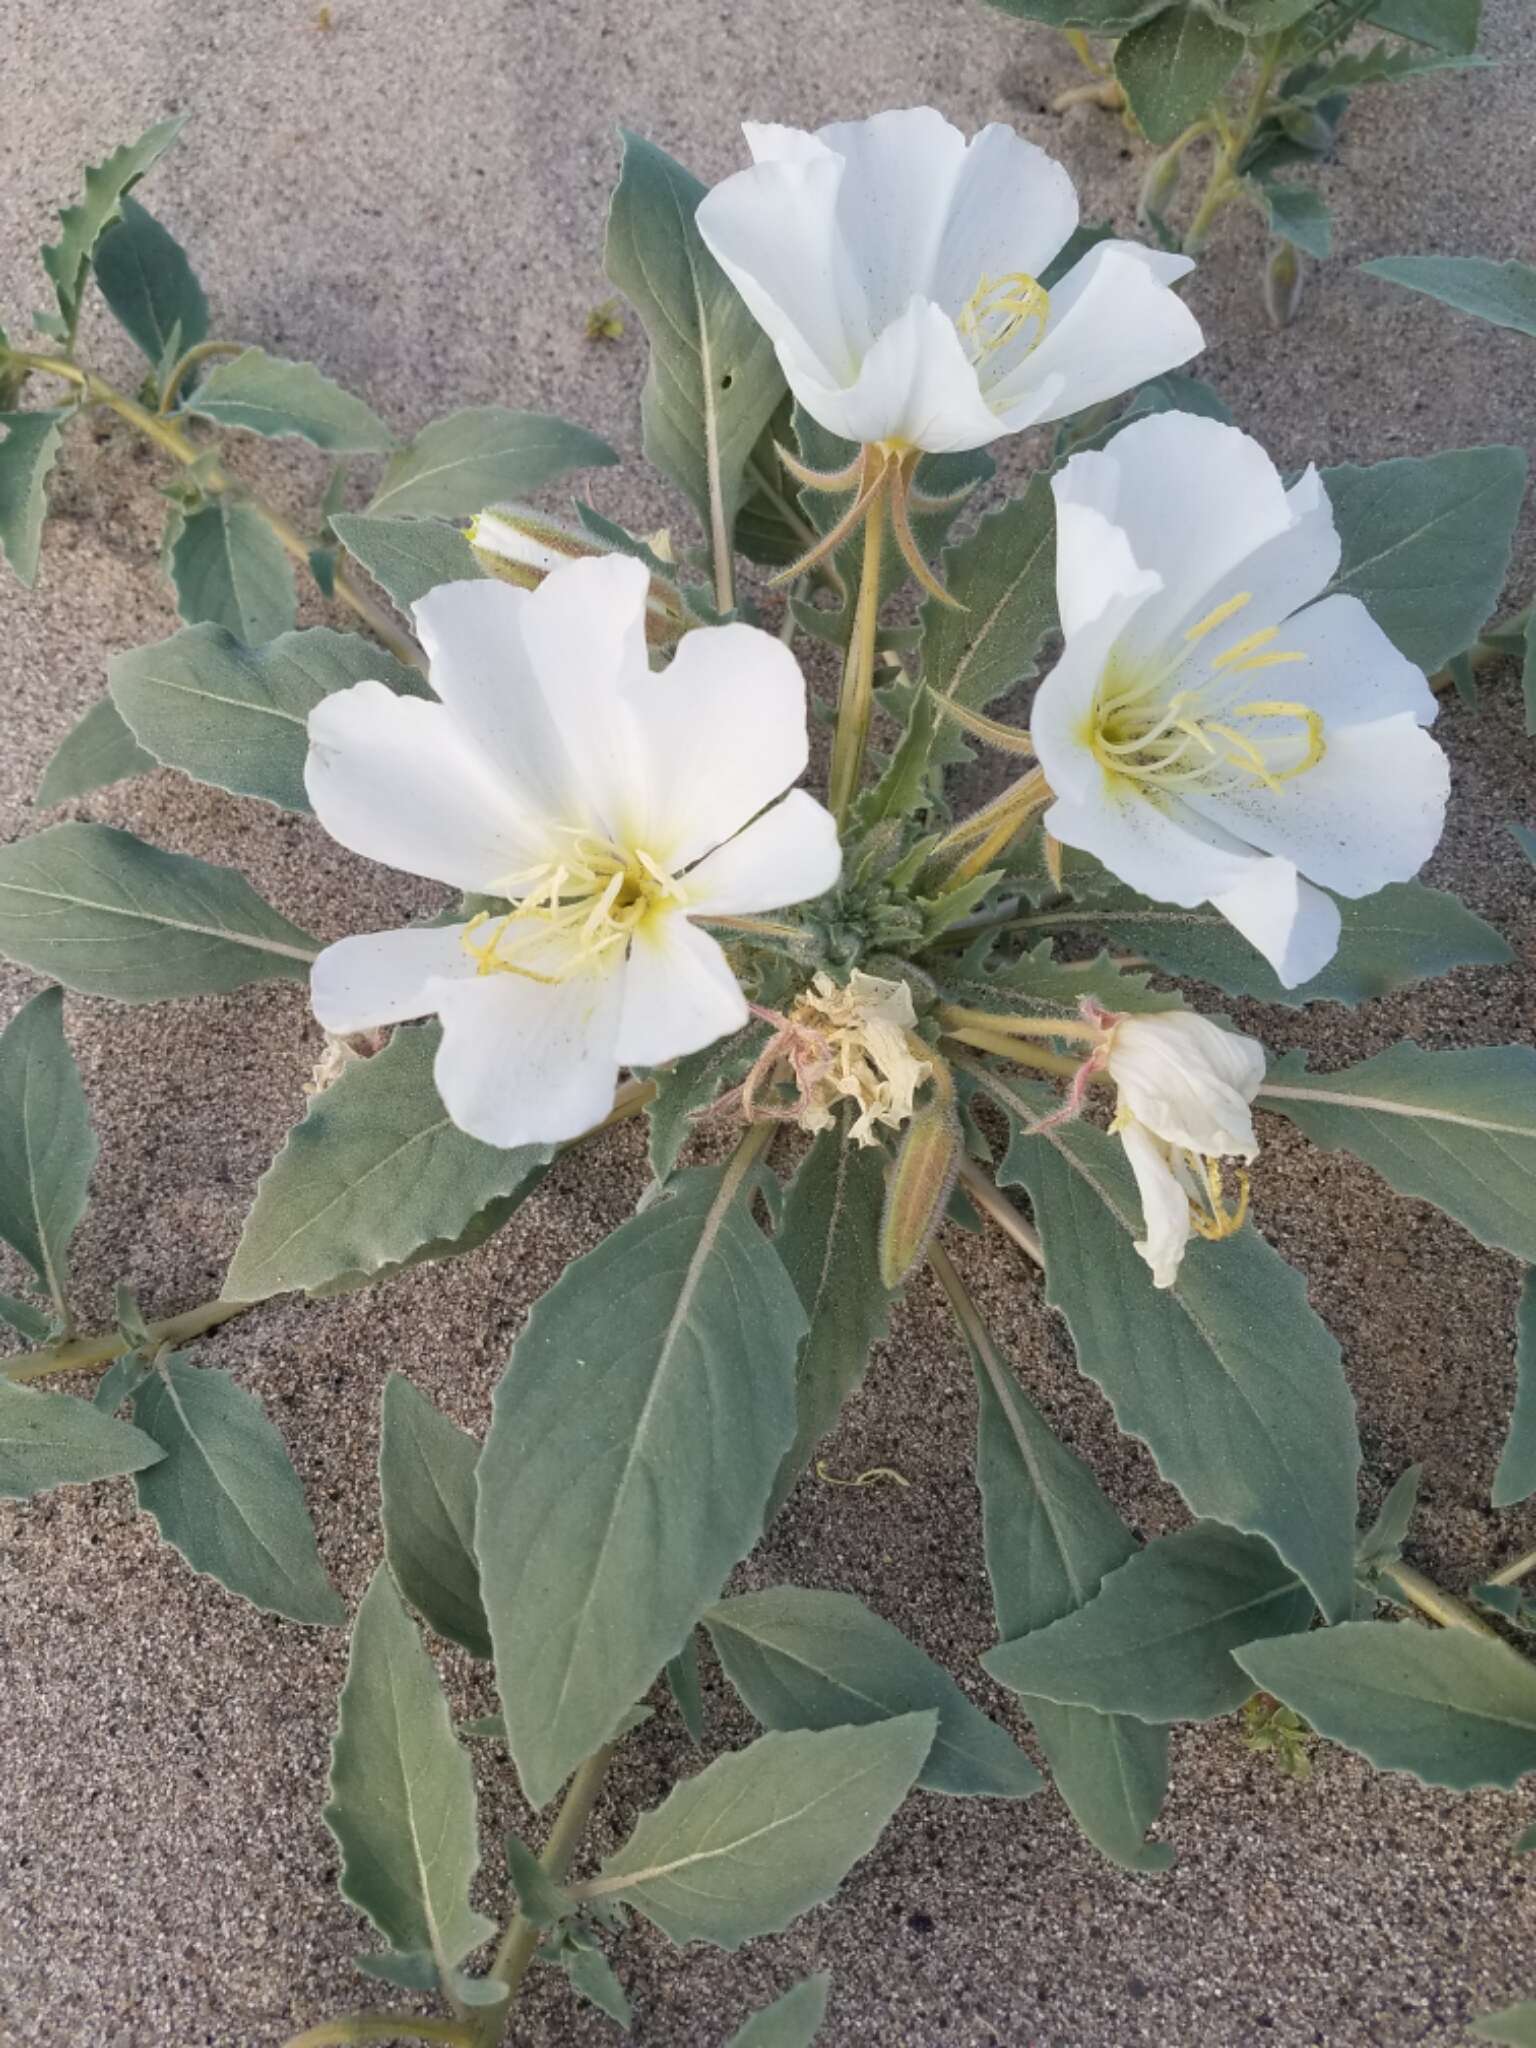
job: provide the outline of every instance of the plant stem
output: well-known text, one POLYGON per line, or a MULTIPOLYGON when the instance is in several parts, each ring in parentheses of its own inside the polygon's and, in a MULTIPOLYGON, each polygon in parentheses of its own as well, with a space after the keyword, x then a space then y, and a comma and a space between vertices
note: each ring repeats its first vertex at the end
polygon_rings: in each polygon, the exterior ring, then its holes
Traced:
POLYGON ((975 1027, 1006 1036, 1058 1038, 1097 1044, 1105 1035, 1103 1027, 1080 1019, 1018 1016, 1010 1013, 996 1013, 943 1004, 939 1012, 940 1022, 947 1030, 959 1027, 975 1027))
MULTIPOLYGON (((618 1745, 611 1742, 595 1752, 577 1769, 538 1862, 554 1884, 562 1884, 596 1804, 609 1765, 618 1745)), ((479 2048, 489 2048, 501 2037, 506 2017, 536 1950, 541 1930, 520 1913, 515 1913, 503 1933, 488 1976, 506 1986, 506 2001, 486 2013, 469 2037, 479 2048)))
MULTIPOLYGON (((119 1330, 104 1335, 74 1341, 57 1348, 45 1348, 0 1361, 0 1379, 16 1384, 63 1372, 92 1369, 105 1365, 135 1347, 119 1330)), ((258 1301, 235 1302, 216 1299, 176 1316, 147 1326, 152 1345, 173 1346, 195 1338, 259 1305, 258 1301)))
MULTIPOLYGON (((1055 1076, 1069 1079, 1076 1076, 1082 1064, 1081 1060, 976 1027, 966 1027, 949 1032, 947 1040, 1055 1076)), ((997 1079, 989 1070, 976 1068, 962 1056, 955 1061, 963 1070, 984 1072, 990 1082, 997 1079)))
POLYGON ((248 344, 229 341, 207 340, 191 348, 176 362, 168 376, 157 410, 160 417, 169 415, 186 374, 198 363, 215 356, 231 356, 244 353, 248 344))
POLYGON ((1202 253, 1217 214, 1241 189, 1236 168, 1265 112, 1269 89, 1278 66, 1281 37, 1269 38, 1254 87, 1243 116, 1226 132, 1214 158, 1206 187, 1184 239, 1183 252, 1194 257, 1202 253))
POLYGON ((420 2015, 373 2012, 352 2014, 324 2023, 290 2039, 284 2048, 333 2048, 333 2044, 387 2041, 403 2039, 460 2044, 458 2048, 475 2048, 475 2035, 466 2023, 420 2015))
POLYGON ((1037 1232, 1020 1216, 1012 1204, 977 1162, 963 1157, 959 1169, 959 1179, 974 1203, 1037 1265, 1043 1267, 1045 1262, 1042 1244, 1037 1232))
POLYGON ((1499 1641, 1498 1632, 1486 1623, 1463 1601, 1442 1589, 1414 1568, 1399 1561, 1386 1569, 1382 1576, 1389 1584, 1397 1587, 1409 1602, 1442 1627, 1463 1629, 1499 1641))
POLYGON ((1501 1586, 1513 1586, 1536 1568, 1536 1549, 1522 1555, 1508 1565, 1489 1575, 1488 1583, 1501 1586))
POLYGON ((885 491, 877 488, 871 498, 863 523, 864 547, 855 618, 844 670, 829 782, 829 805, 840 827, 844 824, 858 787, 873 708, 874 671, 881 583, 885 514, 885 491))
MULTIPOLYGON (((13 352, 9 359, 30 370, 54 375, 76 385, 91 405, 105 405, 184 467, 196 464, 206 452, 190 440, 176 422, 153 413, 97 376, 64 358, 50 355, 13 352)), ((332 583, 336 599, 354 612, 389 652, 408 665, 425 668, 425 658, 413 639, 396 625, 386 610, 353 583, 344 570, 337 569, 332 583)), ((241 486, 242 493, 266 521, 289 555, 307 567, 312 544, 279 512, 258 496, 241 486)), ((209 473, 206 487, 215 494, 230 490, 234 481, 217 465, 209 473)))

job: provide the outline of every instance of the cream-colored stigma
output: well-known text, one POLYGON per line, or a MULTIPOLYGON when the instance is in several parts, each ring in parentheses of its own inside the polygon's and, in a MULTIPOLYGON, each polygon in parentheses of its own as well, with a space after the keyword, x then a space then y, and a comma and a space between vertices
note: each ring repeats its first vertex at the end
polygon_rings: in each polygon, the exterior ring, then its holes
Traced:
POLYGON ((1305 653, 1273 648, 1280 628, 1269 626, 1237 639, 1208 662, 1205 680, 1167 691, 1201 642, 1249 605, 1253 593, 1242 592, 1222 602, 1185 631, 1178 655, 1160 668, 1134 669, 1112 656, 1098 687, 1090 715, 1088 744, 1104 770, 1155 793, 1213 792, 1252 782, 1274 791, 1321 761, 1326 745, 1321 715, 1302 701, 1246 697, 1246 676, 1269 668, 1307 662, 1305 653))
POLYGON ((1008 273, 994 279, 983 272, 976 289, 955 318, 955 326, 974 366, 1001 351, 1029 329, 1025 354, 1032 353, 1044 336, 1049 318, 1050 297, 1046 288, 1026 272, 1008 273))
POLYGON ((684 902, 686 890, 664 865, 642 848, 627 849, 585 833, 572 832, 569 852, 503 879, 499 887, 518 899, 505 914, 481 912, 469 921, 461 935, 464 948, 476 962, 476 974, 512 973, 551 985, 613 964, 614 951, 623 951, 654 911, 684 902))

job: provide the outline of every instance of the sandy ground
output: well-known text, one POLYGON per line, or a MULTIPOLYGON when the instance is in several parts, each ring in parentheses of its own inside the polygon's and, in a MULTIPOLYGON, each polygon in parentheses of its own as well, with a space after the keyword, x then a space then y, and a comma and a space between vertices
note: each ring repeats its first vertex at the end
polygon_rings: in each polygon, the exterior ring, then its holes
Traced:
MULTIPOLYGON (((14 333, 42 293, 32 254, 83 163, 172 108, 196 118, 146 196, 195 254, 221 331, 323 362, 403 429, 457 405, 497 401, 568 411, 638 458, 639 333, 606 347, 584 339, 621 120, 715 177, 737 163, 742 115, 804 123, 927 99, 967 126, 1003 117, 1065 156, 1085 188, 1085 210, 1127 224, 1135 175, 1113 122, 1045 111, 1068 72, 1055 44, 967 0, 790 0, 772 8, 685 0, 657 14, 596 0, 564 10, 517 0, 333 0, 326 32, 311 1, 7 0, 0 64, 0 305, 14 333)), ((713 2044, 810 1967, 836 1975, 826 2041, 959 2048, 1292 2048, 1464 2042, 1467 2016, 1536 1989, 1536 1898, 1508 1850, 1531 1796, 1433 1794, 1320 1745, 1310 1783, 1285 1780, 1225 1722, 1179 1734, 1164 1830, 1180 1860, 1160 1881, 1121 1876, 1084 1848, 1053 1792, 1019 1808, 916 1797, 834 1906, 739 1956, 678 1956, 638 1925, 615 1951, 644 2044, 713 2044)), ((3 1513, 0 2002, 9 2048, 256 2048, 371 1997, 349 1964, 366 1935, 334 1890, 334 1849, 318 1818, 344 1639, 255 1615, 161 1549, 123 1482, 3 1513)), ((1530 436, 1536 356, 1520 336, 1490 333, 1362 278, 1358 260, 1393 250, 1530 254, 1536 176, 1535 28, 1520 0, 1489 0, 1491 50, 1519 63, 1358 104, 1324 188, 1338 212, 1340 256, 1313 279, 1300 324, 1275 337, 1258 307, 1255 228, 1229 224, 1193 289, 1212 344, 1203 369, 1285 466, 1530 436)), ((1536 1513, 1492 1514, 1486 1500, 1511 1395, 1515 1270, 1432 1212, 1274 1125, 1255 1181, 1260 1224, 1301 1266, 1344 1348, 1365 1438, 1367 1506, 1411 1458, 1426 1465, 1419 1562, 1459 1585, 1536 1539, 1536 1513)), ((68 1017, 104 1146, 77 1267, 90 1314, 124 1277, 162 1314, 215 1293, 254 1183, 295 1114, 317 1041, 295 988, 146 1011, 72 999, 68 1017)), ((343 1302, 266 1308, 208 1348, 270 1403, 306 1480, 329 1569, 355 1598, 379 1554, 373 1470, 378 1389, 394 1367, 479 1429, 511 1335, 564 1260, 621 1219, 642 1183, 637 1132, 624 1133, 596 1177, 565 1168, 486 1253, 343 1302)), ((974 1662, 991 1637, 972 1484, 970 1375, 931 1288, 918 1286, 829 1453, 834 1473, 895 1465, 911 1487, 851 1491, 807 1481, 746 1575, 850 1587, 912 1631, 994 1713, 1020 1725, 974 1662)), ((0 577, 0 834, 31 830, 30 790, 56 740, 102 688, 108 654, 172 630, 172 608, 154 575, 156 467, 106 428, 77 437, 33 596, 0 577)), ((311 825, 159 775, 75 808, 246 870, 271 899, 323 937, 389 923, 426 900, 414 885, 341 856, 311 825)), ((1532 957, 1532 882, 1501 825, 1533 809, 1509 676, 1441 722, 1457 775, 1453 820, 1429 878, 1455 887, 1532 957)), ((1082 1378, 1033 1274, 1006 1249, 954 1247, 1038 1399, 1145 1534, 1176 1523, 1180 1506, 1082 1378)), ((1339 1065, 1410 1033, 1443 1047, 1529 1033, 1530 977, 1472 971, 1368 1011, 1249 1012, 1248 1026, 1339 1065)), ((665 1713, 632 1744, 598 1814, 604 1846, 693 1759, 665 1713)), ((518 2040, 553 2045, 612 2038, 555 1984, 535 1991, 518 2040)), ((599 479, 598 502, 638 521, 677 513, 638 467, 599 479)), ((249 471, 283 497, 316 484, 309 458, 255 449, 249 471)), ((712 1739, 744 1741, 748 1724, 711 1673, 712 1739)), ((466 1711, 490 1707, 485 1676, 449 1660, 466 1711)), ((103 365, 132 376, 125 344, 92 327, 103 365)), ((31 985, 2 976, 5 1015, 31 985)))

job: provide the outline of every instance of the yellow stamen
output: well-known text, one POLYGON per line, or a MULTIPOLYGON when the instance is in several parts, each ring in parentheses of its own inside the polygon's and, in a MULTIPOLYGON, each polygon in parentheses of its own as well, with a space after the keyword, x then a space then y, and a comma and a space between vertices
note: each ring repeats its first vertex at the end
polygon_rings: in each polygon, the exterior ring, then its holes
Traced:
POLYGON ((1298 651, 1276 651, 1254 655, 1235 664, 1233 673, 1242 673, 1264 669, 1269 667, 1306 662, 1309 658, 1305 653, 1298 651))
POLYGON ((1252 593, 1243 591, 1217 606, 1201 620, 1185 631, 1185 639, 1192 643, 1199 640, 1222 624, 1251 602, 1252 593))
POLYGON ((1211 662, 1212 671, 1220 671, 1241 661, 1247 655, 1268 644, 1278 637, 1279 627, 1273 626, 1260 630, 1235 643, 1211 662))
POLYGON ((957 332, 970 345, 972 362, 977 363, 1008 345, 1031 321, 1038 323, 1025 352, 1030 354, 1044 336, 1049 317, 1050 294, 1033 276, 1022 272, 1004 274, 994 280, 985 273, 955 320, 957 332), (990 322, 1001 322, 991 332, 987 331, 990 322))
POLYGON ((503 878, 498 887, 515 900, 505 913, 479 913, 467 922, 460 941, 481 975, 512 973, 549 986, 603 966, 615 949, 625 949, 648 916, 669 901, 683 901, 685 890, 652 854, 573 833, 570 854, 503 878))

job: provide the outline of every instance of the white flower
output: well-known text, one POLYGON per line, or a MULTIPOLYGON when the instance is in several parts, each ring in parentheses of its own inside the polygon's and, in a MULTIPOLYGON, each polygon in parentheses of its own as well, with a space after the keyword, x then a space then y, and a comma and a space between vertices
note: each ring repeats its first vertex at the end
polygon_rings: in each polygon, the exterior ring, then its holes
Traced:
POLYGON ((1078 225, 1077 195, 1064 168, 1004 125, 990 125, 970 141, 933 109, 915 108, 823 128, 813 135, 781 126, 745 124, 754 164, 711 190, 696 211, 701 235, 771 339, 796 400, 829 432, 862 444, 886 443, 935 452, 978 448, 1005 434, 1076 412, 1189 360, 1204 345, 1198 324, 1167 285, 1193 267, 1189 260, 1115 240, 1100 242, 1048 291, 1038 281, 1078 225))
POLYGON ((852 1100, 858 1112, 849 1134, 862 1145, 878 1143, 877 1124, 897 1130, 912 1117, 915 1093, 933 1071, 932 1061, 922 1057, 912 996, 908 984, 854 970, 846 987, 819 971, 791 1009, 790 1027, 806 1034, 823 1055, 808 1073, 797 1120, 806 1131, 818 1132, 831 1126, 839 1103, 852 1100))
POLYGON ((1173 412, 1130 425, 1100 452, 1074 456, 1053 483, 1058 512, 1057 579, 1065 652, 1035 697, 1029 732, 1056 800, 1044 823, 1054 839, 1097 856, 1119 879, 1152 897, 1187 907, 1209 901, 1264 955, 1286 987, 1308 980, 1326 964, 1338 944, 1340 912, 1322 887, 1354 899, 1414 875, 1439 840, 1448 790, 1446 758, 1425 730, 1437 708, 1424 677, 1393 646, 1359 601, 1343 594, 1316 600, 1337 570, 1341 549, 1324 485, 1310 468, 1288 492, 1268 455, 1245 434, 1207 419, 1173 412))
POLYGON ((439 703, 398 696, 372 681, 329 696, 310 715, 306 789, 321 824, 353 852, 506 905, 465 922, 343 939, 315 962, 312 1001, 321 1024, 337 1034, 436 1013, 444 1025, 435 1078, 449 1115, 462 1129, 498 1147, 557 1141, 588 1129, 609 1111, 619 1067, 659 1064, 700 1048, 747 1022, 748 1008, 719 944, 690 920, 755 912, 818 896, 836 880, 841 860, 831 815, 793 783, 807 762, 805 685, 794 659, 774 637, 740 623, 689 632, 665 672, 651 674, 644 645, 648 574, 638 562, 616 556, 556 567, 533 592, 492 580, 439 585, 413 608, 439 703))
POLYGON ((1145 1235, 1134 1247, 1151 1267, 1155 1286, 1165 1288, 1174 1281, 1192 1230, 1208 1237, 1223 1237, 1239 1227, 1246 1209, 1246 1177, 1235 1209, 1225 1202, 1219 1163, 1224 1157, 1250 1161, 1259 1149, 1249 1106, 1265 1075, 1265 1051, 1254 1039, 1222 1029, 1194 1012, 1171 1012, 1103 1017, 1109 1032, 1097 1061, 1118 1088, 1118 1107, 1111 1129, 1121 1137, 1142 1200, 1145 1235))

